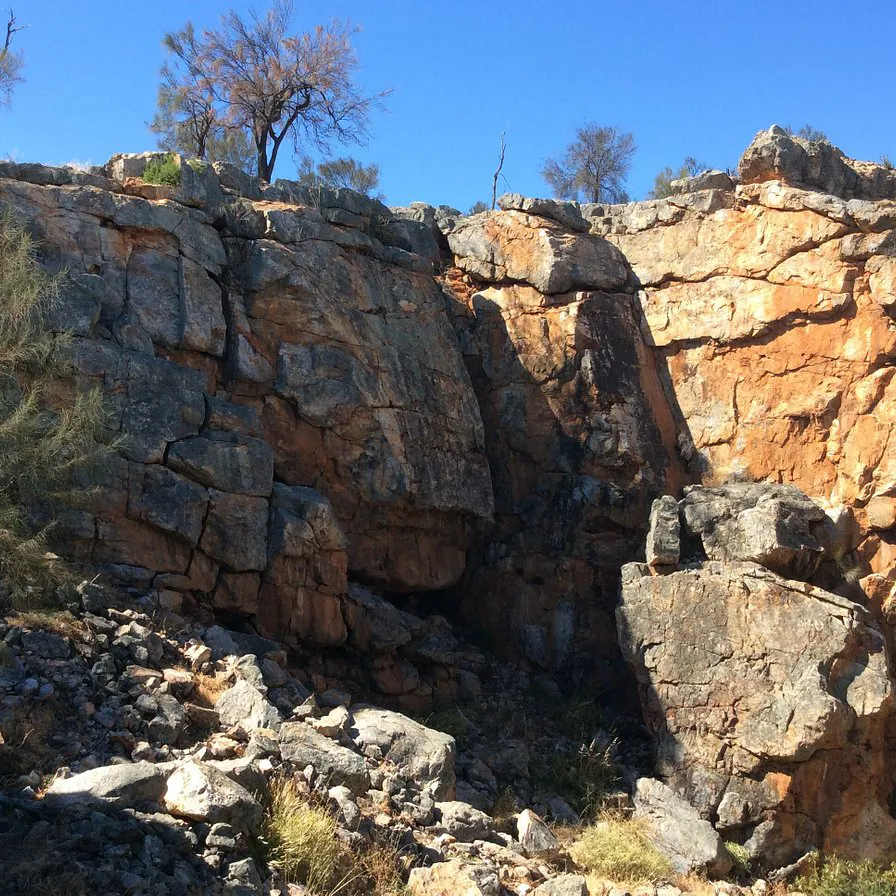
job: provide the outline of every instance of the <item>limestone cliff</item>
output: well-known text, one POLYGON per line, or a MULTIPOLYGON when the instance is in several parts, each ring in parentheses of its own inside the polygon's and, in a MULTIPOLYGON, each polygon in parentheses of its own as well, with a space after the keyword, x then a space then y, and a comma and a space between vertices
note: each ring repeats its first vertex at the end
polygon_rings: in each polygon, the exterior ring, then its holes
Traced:
POLYGON ((0 166, 0 198, 29 222, 48 268, 68 271, 58 326, 75 332, 74 382, 102 384, 125 447, 104 474, 106 488, 95 512, 70 515, 68 548, 121 577, 158 588, 169 600, 249 619, 262 633, 329 646, 350 641, 356 606, 346 599, 349 579, 394 595, 434 592, 536 667, 573 669, 609 683, 618 656, 613 618, 621 565, 639 556, 652 499, 690 482, 740 478, 795 483, 837 517, 841 565, 865 588, 877 616, 888 614, 895 574, 896 479, 888 447, 896 403, 893 392, 896 195, 889 173, 772 131, 759 137, 744 156, 742 183, 722 174, 702 175, 669 199, 621 206, 584 206, 507 196, 499 211, 466 218, 447 208, 391 209, 347 191, 306 191, 284 181, 268 187, 229 168, 182 164, 179 188, 151 186, 140 179, 148 157, 122 156, 89 173, 14 164, 0 166))

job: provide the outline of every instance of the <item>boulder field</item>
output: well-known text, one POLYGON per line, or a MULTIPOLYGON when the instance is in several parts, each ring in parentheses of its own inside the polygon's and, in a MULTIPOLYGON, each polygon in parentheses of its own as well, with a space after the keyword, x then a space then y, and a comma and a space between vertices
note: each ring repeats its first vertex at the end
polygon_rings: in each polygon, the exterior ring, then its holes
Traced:
MULTIPOLYGON (((97 475, 100 491, 92 508, 64 514, 63 550, 120 582, 153 594, 165 610, 275 638, 288 649, 326 651, 320 688, 349 678, 396 709, 417 710, 475 689, 476 660, 453 636, 447 615, 489 636, 494 650, 528 670, 615 695, 636 682, 663 783, 639 788, 662 805, 684 797, 704 821, 767 866, 787 865, 812 848, 891 859, 893 771, 886 757, 893 739, 891 655, 896 618, 896 461, 889 448, 896 410, 896 173, 774 129, 756 135, 735 175, 711 171, 678 183, 669 198, 614 206, 503 196, 497 210, 472 216, 420 204, 394 209, 350 191, 262 183, 230 167, 181 160, 179 187, 152 185, 141 179, 152 154, 119 156, 90 171, 0 162, 0 200, 30 227, 47 270, 65 273, 52 327, 72 332, 71 374, 59 391, 100 387, 120 448, 97 475)), ((297 729, 282 741, 300 756, 327 735, 297 729)), ((177 786, 190 793, 197 772, 186 770, 177 786)), ((360 766, 344 786, 362 787, 360 766)))

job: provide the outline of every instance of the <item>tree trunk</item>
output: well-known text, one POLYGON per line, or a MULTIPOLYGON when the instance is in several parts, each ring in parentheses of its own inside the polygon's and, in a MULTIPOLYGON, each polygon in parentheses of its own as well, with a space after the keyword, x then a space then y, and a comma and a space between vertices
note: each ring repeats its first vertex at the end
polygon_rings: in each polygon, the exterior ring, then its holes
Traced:
POLYGON ((270 183, 273 165, 268 160, 266 151, 264 147, 258 149, 257 156, 258 177, 266 183, 270 183))

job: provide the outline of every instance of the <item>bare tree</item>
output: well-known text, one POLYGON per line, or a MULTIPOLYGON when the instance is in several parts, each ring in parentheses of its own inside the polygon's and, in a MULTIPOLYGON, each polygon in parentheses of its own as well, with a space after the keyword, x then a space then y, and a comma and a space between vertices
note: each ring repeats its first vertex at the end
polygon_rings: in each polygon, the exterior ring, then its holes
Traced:
MULTIPOLYGON (((162 71, 163 82, 160 91, 160 113, 167 105, 177 126, 183 124, 197 147, 204 132, 207 140, 216 128, 243 133, 253 146, 258 176, 269 182, 284 143, 290 140, 297 152, 306 142, 325 150, 333 141, 363 143, 367 136, 370 111, 384 95, 366 97, 354 80, 358 62, 350 40, 357 30, 348 23, 336 21, 305 34, 292 34, 293 5, 291 0, 275 0, 263 17, 253 12, 245 18, 233 10, 223 15, 219 29, 207 30, 198 38, 189 22, 180 32, 165 35, 165 43, 173 57, 162 71)), ((160 133, 168 133, 163 117, 160 133)))
POLYGON ((795 131, 791 126, 786 126, 785 130, 790 136, 794 136, 808 141, 817 142, 830 142, 826 133, 810 124, 805 124, 795 131))
POLYGON ((499 162, 493 177, 491 200, 491 210, 494 210, 496 206, 497 188, 498 180, 504 165, 506 149, 506 144, 505 140, 506 132, 502 132, 500 138, 500 147, 499 162))
POLYGON ((3 45, 0 49, 0 106, 8 105, 10 101, 13 87, 22 81, 20 72, 24 62, 23 53, 14 51, 11 47, 14 36, 28 26, 18 26, 13 10, 9 8, 3 45))
POLYGON ((567 147, 562 157, 558 159, 548 158, 542 169, 542 176, 559 198, 595 202, 615 203, 628 201, 628 195, 624 186, 636 145, 632 134, 623 132, 615 127, 604 127, 593 124, 587 124, 577 129, 575 139, 567 147))

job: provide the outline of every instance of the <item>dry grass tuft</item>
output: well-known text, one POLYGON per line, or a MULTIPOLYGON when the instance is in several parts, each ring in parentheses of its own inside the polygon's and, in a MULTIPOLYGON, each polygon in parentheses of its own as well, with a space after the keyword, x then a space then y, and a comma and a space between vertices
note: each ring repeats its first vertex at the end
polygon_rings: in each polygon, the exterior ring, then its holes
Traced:
POLYGON ((206 708, 213 708, 220 695, 232 687, 232 683, 226 674, 216 675, 209 675, 197 673, 194 677, 192 696, 192 702, 199 706, 206 708))
POLYGON ((361 859, 361 870, 366 886, 365 891, 373 896, 403 896, 406 892, 399 853, 395 847, 382 844, 373 847, 366 852, 361 859))
POLYGON ((265 839, 268 843, 270 860, 279 867, 289 883, 303 883, 313 896, 330 896, 345 889, 349 877, 355 876, 346 873, 350 864, 349 854, 336 838, 337 821, 323 808, 309 804, 293 779, 284 777, 275 779, 271 782, 271 798, 265 825, 265 839))
POLYGON ((86 624, 67 611, 28 611, 24 612, 15 612, 8 616, 7 621, 11 624, 30 630, 39 629, 49 631, 63 637, 77 641, 84 640, 87 634, 86 624))
POLYGON ((569 849, 574 860, 590 873, 618 881, 654 883, 671 878, 673 872, 669 860, 655 849, 648 839, 642 822, 618 815, 604 814, 596 823, 584 829, 578 839, 569 849))

